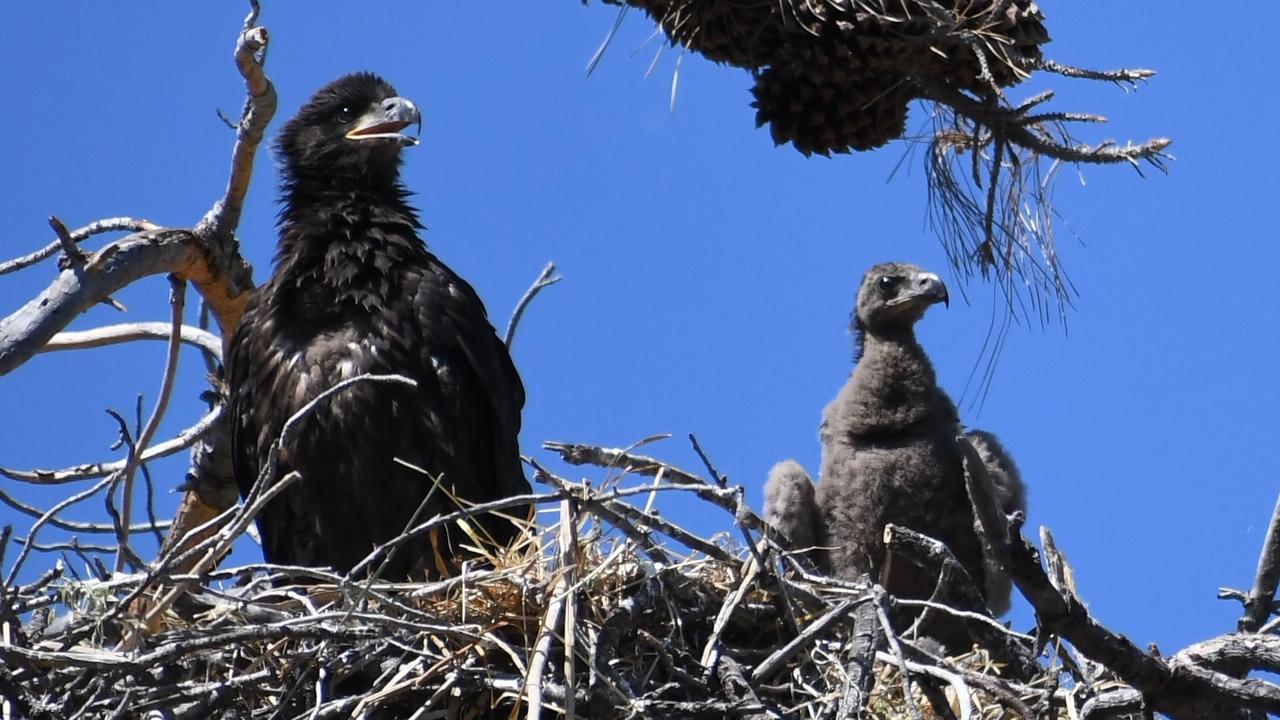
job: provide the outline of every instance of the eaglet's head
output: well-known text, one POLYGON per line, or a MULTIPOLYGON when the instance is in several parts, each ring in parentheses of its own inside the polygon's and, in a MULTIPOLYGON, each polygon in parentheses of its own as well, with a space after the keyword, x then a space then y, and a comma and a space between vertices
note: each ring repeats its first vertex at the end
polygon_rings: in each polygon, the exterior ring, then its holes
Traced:
POLYGON ((398 180, 400 148, 417 144, 417 138, 401 133, 412 126, 421 129, 421 114, 410 100, 399 96, 390 84, 373 74, 361 72, 347 75, 324 86, 283 126, 276 148, 283 167, 286 184, 296 189, 300 184, 317 190, 332 186, 344 188, 361 187, 382 188, 398 180))
POLYGON ((949 304, 947 288, 938 276, 913 265, 902 263, 883 263, 872 267, 865 275, 859 289, 854 314, 858 325, 872 333, 909 329, 923 316, 928 307, 938 302, 949 304))

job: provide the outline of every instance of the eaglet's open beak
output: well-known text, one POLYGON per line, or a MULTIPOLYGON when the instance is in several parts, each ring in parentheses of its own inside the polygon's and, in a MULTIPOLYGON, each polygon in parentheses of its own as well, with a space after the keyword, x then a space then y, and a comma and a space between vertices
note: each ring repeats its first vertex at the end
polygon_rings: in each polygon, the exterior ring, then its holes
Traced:
POLYGON ((886 303, 889 307, 903 304, 925 306, 940 302, 949 308, 949 296, 946 286, 938 276, 932 273, 925 273, 921 272, 913 275, 907 279, 907 286, 902 289, 899 295, 886 303))
POLYGON ((346 139, 359 141, 370 140, 392 140, 406 146, 419 144, 417 137, 402 135, 401 131, 415 124, 420 135, 422 122, 420 111, 410 100, 400 97, 392 97, 384 100, 356 121, 356 126, 345 135, 346 139))

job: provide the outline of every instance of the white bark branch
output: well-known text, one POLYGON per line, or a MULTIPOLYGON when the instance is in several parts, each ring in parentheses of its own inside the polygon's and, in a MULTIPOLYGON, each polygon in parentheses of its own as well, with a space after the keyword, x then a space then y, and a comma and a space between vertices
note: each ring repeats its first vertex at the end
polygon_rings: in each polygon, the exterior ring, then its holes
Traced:
POLYGON ((136 444, 129 454, 123 471, 121 517, 122 535, 120 551, 116 556, 115 572, 122 572, 125 558, 129 551, 129 529, 132 516, 133 484, 137 469, 142 464, 141 456, 152 440, 167 409, 176 376, 181 340, 181 333, 186 293, 186 281, 171 276, 171 326, 160 390, 152 413, 145 425, 136 444))
MULTIPOLYGON (((124 469, 125 460, 107 462, 87 463, 69 468, 54 470, 37 469, 29 470, 18 470, 0 467, 0 477, 36 485, 55 485, 102 477, 124 469)), ((194 425, 184 430, 175 437, 148 448, 141 456, 143 463, 171 455, 190 447, 222 419, 223 407, 220 403, 212 409, 194 425)))
MULTIPOLYGON (((117 217, 98 220, 84 227, 68 232, 71 240, 78 243, 95 234, 120 231, 138 232, 159 229, 157 225, 145 220, 126 217, 117 217)), ((63 240, 59 237, 38 250, 17 258, 0 263, 0 275, 23 269, 55 255, 63 245, 63 240)))
POLYGON ((197 262, 199 254, 196 238, 190 231, 178 229, 160 229, 132 234, 92 254, 84 267, 64 270, 44 291, 17 311, 0 321, 0 375, 7 374, 26 361, 76 317, 120 289, 143 277, 166 272, 177 272, 197 262))
MULTIPOLYGON (((142 340, 168 341, 171 333, 171 325, 161 322, 141 322, 110 325, 83 331, 64 331, 57 334, 45 345, 37 351, 41 353, 72 350, 89 349, 142 340)), ((206 330, 188 325, 182 325, 180 342, 210 353, 220 362, 222 357, 222 341, 218 336, 206 330)))

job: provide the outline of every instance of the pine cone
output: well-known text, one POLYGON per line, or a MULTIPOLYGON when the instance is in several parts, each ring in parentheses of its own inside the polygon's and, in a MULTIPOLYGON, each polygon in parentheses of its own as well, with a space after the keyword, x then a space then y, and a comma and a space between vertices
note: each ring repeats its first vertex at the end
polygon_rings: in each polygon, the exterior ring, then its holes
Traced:
POLYGON ((911 86, 901 77, 863 74, 851 77, 839 71, 823 76, 810 69, 797 75, 789 66, 777 65, 769 68, 759 75, 753 90, 757 126, 768 124, 775 144, 792 143, 795 148, 806 155, 870 150, 897 138, 904 132, 908 104, 911 98, 911 86))

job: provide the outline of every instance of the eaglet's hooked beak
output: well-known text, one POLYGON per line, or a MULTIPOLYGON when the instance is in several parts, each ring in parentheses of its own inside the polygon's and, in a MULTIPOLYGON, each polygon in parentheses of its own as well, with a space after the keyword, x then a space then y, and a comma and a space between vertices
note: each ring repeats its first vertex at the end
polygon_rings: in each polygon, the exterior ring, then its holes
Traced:
POLYGON ((390 139, 406 146, 419 144, 417 137, 404 135, 400 132, 411 125, 416 125, 419 135, 421 131, 422 121, 420 110, 409 100, 398 96, 385 99, 356 121, 356 126, 344 135, 347 139, 360 141, 367 140, 390 139))
POLYGON ((949 296, 947 288, 941 279, 933 273, 922 272, 914 274, 906 279, 906 285, 898 296, 886 303, 891 306, 903 304, 916 304, 927 305, 940 302, 949 308, 949 296))

